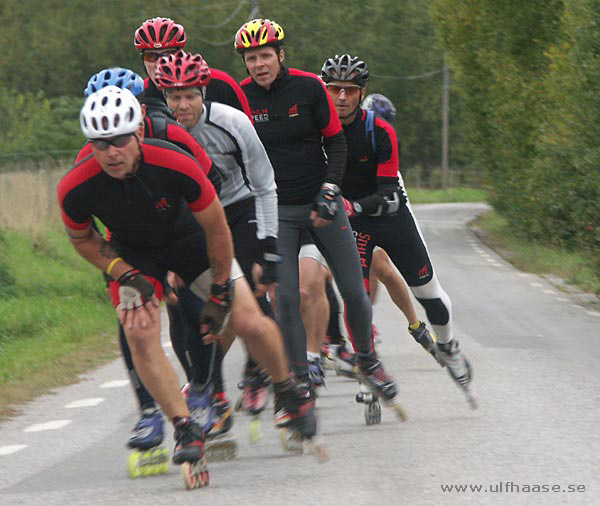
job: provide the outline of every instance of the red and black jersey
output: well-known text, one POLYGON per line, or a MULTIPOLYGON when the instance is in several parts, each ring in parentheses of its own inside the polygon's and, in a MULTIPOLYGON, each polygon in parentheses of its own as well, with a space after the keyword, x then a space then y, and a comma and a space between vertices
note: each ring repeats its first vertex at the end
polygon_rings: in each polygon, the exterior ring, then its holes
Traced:
POLYGON ((260 86, 249 77, 240 83, 249 101, 254 121, 254 125, 273 165, 277 187, 279 205, 302 205, 313 201, 326 177, 327 165, 322 138, 330 138, 340 133, 342 129, 335 107, 321 79, 314 74, 282 66, 281 76, 276 79, 268 90, 260 86))
POLYGON ((64 223, 69 229, 82 230, 89 226, 94 216, 108 228, 117 240, 136 246, 153 248, 160 247, 192 230, 200 227, 190 210, 196 212, 201 211, 214 201, 215 191, 198 163, 194 158, 170 143, 150 138, 140 145, 142 157, 138 169, 128 178, 121 180, 111 177, 105 172, 92 154, 80 160, 62 179, 58 187, 58 196, 64 223))
POLYGON ((398 184, 399 159, 397 138, 394 128, 381 118, 376 117, 373 134, 376 152, 374 152, 371 138, 367 135, 366 128, 367 112, 360 108, 354 121, 343 128, 346 139, 348 158, 341 188, 343 196, 350 200, 356 200, 371 195, 377 191, 380 184, 398 184))

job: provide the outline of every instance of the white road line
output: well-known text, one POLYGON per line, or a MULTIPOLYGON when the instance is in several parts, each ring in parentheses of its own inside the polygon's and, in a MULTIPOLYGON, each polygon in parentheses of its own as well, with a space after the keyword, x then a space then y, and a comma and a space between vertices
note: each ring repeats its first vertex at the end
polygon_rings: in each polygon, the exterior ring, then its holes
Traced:
POLYGON ((77 408, 90 407, 97 406, 105 400, 104 398, 86 398, 88 399, 83 399, 76 401, 71 402, 64 406, 68 409, 77 408))
POLYGON ((27 447, 28 446, 23 444, 20 444, 16 445, 12 445, 0 446, 0 456, 13 454, 27 447))
POLYGON ((520 272, 519 271, 518 276, 523 277, 529 277, 530 275, 531 274, 520 272))
POLYGON ((498 267, 503 267, 503 264, 496 263, 492 263, 493 266, 498 267))
POLYGON ((172 342, 170 341, 163 341, 162 344, 163 348, 172 348, 172 342))
POLYGON ((542 288, 545 286, 541 283, 535 282, 530 282, 529 285, 538 288, 542 288))
POLYGON ((109 381, 102 384, 101 384, 99 388, 104 388, 102 389, 109 388, 118 388, 123 387, 129 384, 129 380, 112 380, 114 381, 109 381))
POLYGON ((595 311, 587 311, 587 314, 591 316, 600 317, 600 313, 595 311))
POLYGON ((50 430, 57 430, 62 428, 68 425, 73 421, 70 420, 55 420, 39 424, 35 424, 25 428, 22 432, 38 432, 50 430))
POLYGON ((544 288, 543 293, 551 295, 555 295, 557 293, 553 290, 549 289, 545 289, 544 288))
POLYGON ((566 298, 562 297, 555 297, 555 300, 561 302, 568 302, 570 301, 566 298))

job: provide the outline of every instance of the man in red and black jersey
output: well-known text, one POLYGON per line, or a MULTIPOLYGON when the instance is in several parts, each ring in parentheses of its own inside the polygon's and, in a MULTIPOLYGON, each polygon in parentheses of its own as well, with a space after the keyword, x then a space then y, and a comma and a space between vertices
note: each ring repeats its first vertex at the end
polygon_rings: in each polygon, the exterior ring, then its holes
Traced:
POLYGON ((283 28, 275 22, 265 19, 256 19, 244 24, 236 33, 234 45, 240 54, 250 77, 240 83, 250 103, 256 129, 273 165, 278 190, 279 228, 278 248, 283 258, 279 271, 279 285, 277 289, 277 314, 287 346, 288 356, 297 381, 309 384, 306 336, 299 309, 300 298, 299 289, 298 258, 302 232, 308 232, 329 264, 348 309, 348 320, 358 352, 358 363, 365 380, 377 394, 390 401, 397 395, 394 381, 387 376, 373 351, 371 329, 371 306, 361 279, 360 263, 349 224, 342 207, 339 186, 342 181, 346 158, 345 140, 335 108, 321 80, 314 74, 284 67, 283 28))
MULTIPOLYGON (((158 140, 143 140, 142 114, 140 104, 129 90, 108 86, 87 97, 80 116, 82 129, 92 146, 92 154, 74 167, 59 183, 58 194, 63 220, 72 243, 80 255, 114 279, 111 285, 112 298, 131 350, 137 373, 163 411, 175 426, 177 443, 173 457, 174 463, 193 462, 203 458, 204 433, 201 427, 190 419, 190 412, 180 391, 177 375, 161 347, 159 301, 163 292, 162 281, 168 270, 177 273, 194 293, 205 301, 201 319, 205 340, 214 340, 228 326, 245 340, 247 346, 273 377, 276 396, 285 404, 298 431, 306 437, 312 437, 317 429, 312 405, 290 382, 280 334, 274 322, 262 314, 234 258, 231 235, 223 209, 204 173, 195 159, 171 144, 158 140), (111 230, 111 238, 108 244, 91 224, 95 217, 111 230)), ((190 342, 189 347, 192 362, 198 342, 190 342)))
POLYGON ((424 242, 407 202, 406 192, 399 184, 399 165, 398 144, 394 128, 386 121, 360 108, 360 103, 365 98, 368 73, 367 64, 358 58, 345 54, 327 59, 323 65, 321 75, 334 102, 342 124, 348 147, 348 157, 344 177, 341 185, 345 209, 355 234, 366 286, 368 286, 369 274, 374 248, 379 246, 388 254, 425 310, 428 318, 437 334, 437 346, 423 324, 417 321, 409 330, 413 337, 442 364, 446 365, 451 377, 466 391, 471 381, 471 368, 452 335, 450 299, 441 287, 435 273, 424 242))

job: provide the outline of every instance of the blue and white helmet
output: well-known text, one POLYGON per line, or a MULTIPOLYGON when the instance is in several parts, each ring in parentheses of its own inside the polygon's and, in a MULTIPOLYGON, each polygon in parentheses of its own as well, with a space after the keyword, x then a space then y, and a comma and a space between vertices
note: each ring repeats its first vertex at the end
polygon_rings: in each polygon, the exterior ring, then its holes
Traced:
POLYGON ((96 139, 107 138, 135 132, 138 128, 143 119, 140 103, 131 91, 113 85, 109 85, 89 95, 85 101, 80 113, 80 124, 83 134, 89 139, 96 139))
POLYGON ((144 90, 144 80, 136 73, 128 69, 117 67, 105 69, 95 74, 90 78, 84 91, 84 96, 87 97, 91 94, 109 85, 113 85, 123 89, 129 89, 137 98, 144 90))
POLYGON ((361 107, 367 111, 371 110, 378 116, 390 123, 394 121, 396 117, 396 109, 392 102, 388 98, 383 95, 375 93, 376 94, 369 94, 364 100, 361 107))

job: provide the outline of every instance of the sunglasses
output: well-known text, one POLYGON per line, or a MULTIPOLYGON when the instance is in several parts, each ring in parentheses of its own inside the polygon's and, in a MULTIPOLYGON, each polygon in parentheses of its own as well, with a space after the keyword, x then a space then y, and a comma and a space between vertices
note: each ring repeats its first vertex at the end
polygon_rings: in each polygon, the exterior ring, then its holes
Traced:
POLYGON ((144 62, 153 63, 157 61, 160 57, 172 54, 173 54, 177 51, 166 51, 162 52, 145 52, 141 55, 144 62))
POLYGON ((111 139, 90 139, 90 143, 91 143, 93 147, 100 151, 106 151, 111 145, 117 148, 121 148, 126 146, 130 141, 134 133, 130 133, 117 136, 111 139))
POLYGON ((335 95, 339 95, 343 90, 345 94, 348 97, 357 95, 360 91, 362 87, 354 85, 343 86, 331 84, 327 84, 327 88, 329 92, 335 95))

